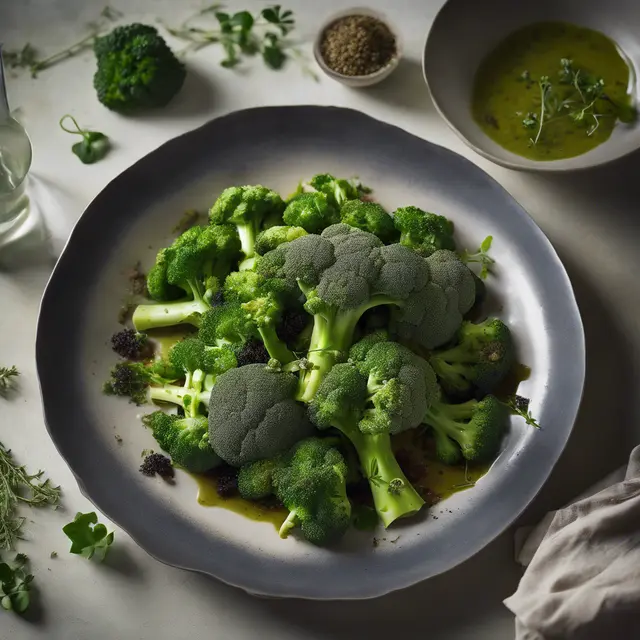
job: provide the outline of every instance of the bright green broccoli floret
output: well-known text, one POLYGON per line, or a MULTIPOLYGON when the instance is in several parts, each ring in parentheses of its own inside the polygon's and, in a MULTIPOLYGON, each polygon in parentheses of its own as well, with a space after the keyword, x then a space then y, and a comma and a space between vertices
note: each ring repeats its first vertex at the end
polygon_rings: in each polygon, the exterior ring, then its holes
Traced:
POLYGON ((394 225, 393 219, 384 209, 381 205, 371 202, 364 202, 360 200, 349 200, 341 207, 340 212, 341 222, 374 234, 381 239, 383 243, 390 244, 397 241, 399 235, 394 225))
POLYGON ((389 432, 364 433, 362 427, 370 396, 367 387, 367 377, 358 371, 357 367, 350 363, 337 364, 326 374, 309 406, 311 418, 318 428, 323 429, 331 427, 337 428, 349 439, 356 449, 363 473, 368 479, 377 513, 386 527, 399 518, 414 515, 425 503, 406 478, 396 460, 392 450, 389 432))
POLYGON ((231 225, 214 225, 206 227, 195 226, 189 229, 177 238, 170 247, 163 249, 159 252, 154 266, 149 273, 147 280, 147 286, 151 296, 159 300, 168 300, 160 304, 151 304, 139 305, 135 310, 133 316, 133 324, 138 331, 187 323, 199 327, 201 315, 210 309, 210 301, 220 286, 220 280, 224 278, 236 263, 239 256, 240 245, 237 233, 231 225), (180 291, 183 299, 175 301, 176 291, 180 291))
POLYGON ((497 453, 508 423, 509 409, 493 396, 489 395, 480 401, 470 400, 461 404, 449 404, 439 401, 432 404, 425 414, 424 422, 432 428, 436 434, 436 452, 442 461, 449 464, 458 461, 451 445, 452 441, 456 443, 465 459, 471 462, 486 462, 492 459, 497 453))
POLYGON ((290 200, 283 214, 283 220, 286 225, 301 227, 309 233, 318 233, 327 227, 340 221, 340 216, 337 208, 332 205, 324 194, 319 192, 308 192, 296 196, 290 200))
POLYGON ((249 186, 230 187, 224 190, 210 209, 209 215, 211 224, 229 223, 236 226, 240 238, 241 248, 245 258, 239 269, 249 269, 253 267, 256 250, 255 245, 257 236, 262 230, 281 223, 281 217, 286 205, 276 192, 261 185, 249 186))
POLYGON ((178 60, 154 27, 135 23, 129 25, 117 27, 107 35, 95 39, 94 50, 97 60, 97 70, 94 77, 94 84, 99 101, 107 107, 117 112, 128 113, 149 108, 163 107, 177 94, 183 84, 186 74, 184 65, 178 60))
POLYGON ((287 449, 300 440, 313 434, 314 429, 307 416, 305 406, 295 401, 297 379, 293 374, 274 371, 262 364, 252 364, 227 371, 218 378, 210 396, 209 427, 210 441, 217 454, 231 466, 240 466, 257 460, 271 458, 287 449))
POLYGON ((215 454, 208 441, 208 422, 205 416, 187 417, 167 414, 162 411, 157 411, 143 417, 143 423, 152 430, 152 434, 162 449, 170 455, 173 463, 193 473, 202 473, 210 470, 221 464, 221 459, 215 454))
POLYGON ((240 302, 228 302, 214 307, 207 311, 201 318, 199 336, 207 345, 215 346, 232 345, 240 346, 259 337, 256 326, 244 310, 240 302))
POLYGON ((455 251, 455 242, 453 237, 454 229, 453 223, 444 216, 426 212, 414 206, 398 208, 393 214, 393 220, 396 228, 400 233, 400 243, 411 248, 426 257, 441 249, 455 251))
POLYGON ((227 347, 209 347, 201 340, 197 338, 187 338, 173 346, 169 353, 169 362, 171 369, 180 373, 180 379, 184 379, 183 386, 165 384, 161 386, 151 385, 149 389, 149 398, 153 401, 173 403, 183 407, 185 414, 190 417, 196 417, 205 413, 208 406, 210 392, 218 377, 227 370, 238 366, 233 350, 227 347))
POLYGON ((297 238, 307 235, 307 231, 303 228, 299 226, 274 226, 261 232, 258 236, 256 240, 255 250, 258 255, 262 255, 274 249, 281 244, 293 241, 297 238))
POLYGON ((477 390, 484 394, 492 392, 508 373, 514 363, 514 348, 510 330, 503 322, 496 318, 491 318, 479 324, 464 321, 457 335, 457 344, 451 348, 434 352, 429 360, 437 375, 443 388, 448 395, 457 398, 469 397, 477 390))
POLYGON ((259 460, 242 466, 238 474, 238 491, 241 496, 248 500, 261 500, 273 494, 273 473, 277 466, 283 464, 283 456, 278 456, 272 459, 259 460))
POLYGON ((348 200, 359 199, 367 190, 362 188, 354 181, 336 178, 330 174, 318 174, 311 179, 308 184, 317 191, 326 195, 330 204, 339 210, 348 200))

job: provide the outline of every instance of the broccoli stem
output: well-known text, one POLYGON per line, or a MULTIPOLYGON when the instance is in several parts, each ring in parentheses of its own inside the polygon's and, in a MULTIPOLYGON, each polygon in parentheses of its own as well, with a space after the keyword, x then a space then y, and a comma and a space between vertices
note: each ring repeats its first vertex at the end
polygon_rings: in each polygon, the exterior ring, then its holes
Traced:
POLYGON ((255 242, 258 231, 257 227, 258 226, 252 223, 241 225, 237 225, 237 228, 241 245, 241 250, 245 257, 245 259, 240 264, 239 270, 245 270, 249 269, 253 266, 253 262, 250 263, 250 259, 254 259, 255 253, 255 242))
MULTIPOLYGON (((148 396, 150 401, 169 403, 178 405, 184 407, 184 400, 185 396, 189 396, 193 397, 194 393, 184 386, 170 385, 168 384, 161 387, 150 386, 148 390, 148 396)), ((211 390, 206 388, 205 390, 195 394, 198 402, 190 404, 196 407, 201 403, 208 407, 211 390)))
POLYGON ((289 532, 293 529, 298 525, 298 518, 295 510, 290 512, 286 519, 283 523, 279 530, 279 536, 284 539, 288 537, 289 532))
POLYGON ((406 477, 398 464, 392 449, 390 436, 388 433, 373 435, 366 435, 361 433, 356 425, 345 425, 335 424, 334 426, 344 433, 354 446, 358 455, 363 472, 369 482, 376 510, 385 527, 389 527, 397 519, 414 515, 423 507, 424 501, 416 491, 406 477), (390 489, 390 482, 400 480, 402 489, 392 493, 390 489))
POLYGON ((433 428, 436 433, 440 436, 448 436, 463 446, 467 433, 466 425, 472 416, 474 408, 479 403, 475 400, 470 400, 459 404, 447 404, 440 402, 436 403, 429 408, 425 415, 424 422, 433 428))
POLYGON ((212 307, 203 300, 199 298, 197 299, 166 303, 139 305, 135 310, 132 319, 134 326, 137 331, 145 331, 154 328, 166 327, 181 324, 189 324, 198 327, 200 323, 200 316, 212 307))
POLYGON ((268 326, 259 327, 258 329, 264 345, 268 352, 270 357, 276 359, 282 364, 287 364, 297 359, 294 355, 279 338, 273 325, 266 325, 268 326))

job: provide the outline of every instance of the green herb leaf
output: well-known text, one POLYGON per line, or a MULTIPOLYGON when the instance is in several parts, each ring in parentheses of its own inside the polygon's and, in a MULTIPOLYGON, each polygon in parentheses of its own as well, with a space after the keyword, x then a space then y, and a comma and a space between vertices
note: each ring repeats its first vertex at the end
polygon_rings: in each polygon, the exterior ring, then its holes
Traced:
POLYGON ((13 567, 4 562, 0 563, 0 606, 6 610, 12 610, 18 613, 22 613, 27 610, 30 603, 30 584, 33 580, 33 575, 29 574, 26 569, 28 558, 23 554, 18 554, 15 559, 13 567))
POLYGON ((104 133, 82 129, 71 115, 67 114, 60 119, 59 124, 63 131, 72 134, 82 136, 82 141, 72 145, 72 152, 85 164, 92 164, 100 160, 107 154, 110 149, 110 142, 108 137, 104 133), (70 129, 65 126, 64 122, 67 118, 70 119, 75 129, 70 129))
POLYGON ((20 375, 17 367, 14 365, 10 367, 0 367, 0 394, 6 391, 12 385, 13 379, 20 375))
POLYGON ((286 60, 286 54, 278 47, 270 46, 264 48, 262 53, 265 64, 269 67, 275 70, 281 69, 283 65, 286 60))
POLYGON ((461 260, 466 263, 477 263, 481 264, 480 278, 486 279, 491 271, 495 261, 488 253, 492 245, 493 237, 488 235, 482 242, 479 248, 476 252, 469 252, 468 250, 464 250, 460 255, 461 260))
POLYGON ((252 15, 247 11, 242 11, 233 15, 230 21, 232 25, 240 27, 241 30, 246 32, 250 31, 254 23, 254 19, 252 15))
POLYGON ((95 512, 85 513, 77 513, 74 521, 64 526, 63 531, 72 542, 70 553, 81 555, 89 559, 96 555, 100 561, 103 561, 114 538, 114 532, 108 532, 105 525, 98 523, 98 518, 95 512))

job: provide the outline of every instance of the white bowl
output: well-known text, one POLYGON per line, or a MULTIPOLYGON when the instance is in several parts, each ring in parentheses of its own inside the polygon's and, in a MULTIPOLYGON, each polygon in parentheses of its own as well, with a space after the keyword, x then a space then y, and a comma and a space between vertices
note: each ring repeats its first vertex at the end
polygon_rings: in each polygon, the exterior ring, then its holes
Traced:
MULTIPOLYGON (((537 161, 523 157, 506 150, 486 135, 474 120, 471 110, 472 91, 475 73, 481 61, 505 37, 522 27, 539 21, 563 21, 600 31, 617 43, 628 59, 636 76, 640 67, 640 41, 637 36, 640 23, 640 2, 636 0, 610 0, 605 3, 595 0, 539 0, 527 3, 510 0, 449 0, 438 13, 427 37, 423 59, 424 76, 437 109, 452 129, 475 151, 495 163, 514 169, 547 172, 565 171, 583 169, 611 162, 640 148, 640 124, 628 125, 618 124, 608 140, 584 154, 566 159, 550 161, 537 161)), ((638 102, 638 87, 636 83, 633 98, 638 102)))
POLYGON ((349 87, 356 88, 371 86, 380 82, 389 76, 396 68, 402 56, 402 42, 399 31, 385 14, 363 7, 356 7, 332 14, 322 25, 314 42, 314 56, 322 71, 331 78, 349 87), (368 16, 378 19, 386 25, 394 36, 396 41, 396 53, 389 63, 377 71, 370 74, 351 76, 339 73, 330 68, 323 59, 320 48, 322 37, 326 28, 342 17, 360 15, 368 16))

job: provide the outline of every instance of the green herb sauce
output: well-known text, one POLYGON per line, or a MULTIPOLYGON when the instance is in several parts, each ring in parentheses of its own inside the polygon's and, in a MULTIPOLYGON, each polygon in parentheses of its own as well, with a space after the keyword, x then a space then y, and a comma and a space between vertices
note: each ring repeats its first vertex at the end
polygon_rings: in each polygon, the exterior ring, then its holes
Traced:
POLYGON ((617 122, 632 122, 637 115, 629 94, 634 82, 633 73, 614 42, 600 32, 566 23, 544 22, 528 26, 510 35, 481 63, 475 78, 472 100, 472 110, 475 120, 487 135, 507 150, 530 159, 546 161, 572 157, 582 154, 605 142, 610 136, 617 122))

